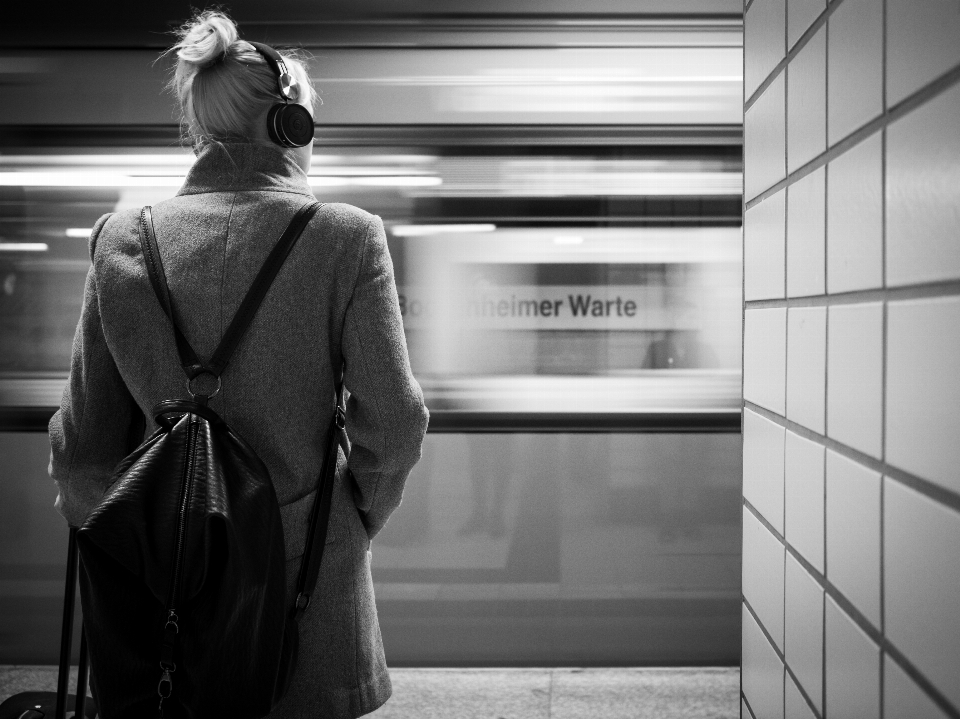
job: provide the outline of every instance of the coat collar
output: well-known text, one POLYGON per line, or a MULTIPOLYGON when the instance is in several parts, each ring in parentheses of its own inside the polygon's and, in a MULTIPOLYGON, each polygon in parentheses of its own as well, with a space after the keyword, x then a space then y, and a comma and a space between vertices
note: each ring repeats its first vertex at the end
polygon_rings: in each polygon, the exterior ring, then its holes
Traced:
POLYGON ((275 146, 250 143, 209 143, 203 147, 177 195, 185 195, 215 192, 261 191, 286 192, 314 197, 307 176, 288 153, 275 146))

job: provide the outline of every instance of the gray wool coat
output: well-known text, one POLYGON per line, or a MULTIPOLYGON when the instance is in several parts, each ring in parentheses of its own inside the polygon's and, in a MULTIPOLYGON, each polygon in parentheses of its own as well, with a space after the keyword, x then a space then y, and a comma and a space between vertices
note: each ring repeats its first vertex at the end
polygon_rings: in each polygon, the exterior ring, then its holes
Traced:
MULTIPOLYGON (((254 448, 269 470, 281 507, 286 549, 288 594, 292 594, 305 539, 308 512, 314 500, 335 393, 334 367, 343 363, 347 390, 346 433, 338 466, 329 531, 317 591, 301 625, 300 659, 290 691, 270 717, 352 718, 375 710, 391 693, 375 606, 370 566, 370 542, 399 504, 406 476, 418 460, 428 418, 421 389, 411 374, 390 258, 381 219, 349 205, 331 204, 317 212, 284 264, 222 378, 222 390, 209 405, 254 448)), ((59 488, 57 507, 70 524, 79 527, 105 491, 115 466, 125 456, 134 402, 147 417, 147 434, 157 428, 150 410, 163 399, 189 398, 170 325, 153 292, 142 257, 137 226, 139 211, 124 211, 102 217, 91 232, 90 249, 93 264, 87 278, 82 314, 75 338, 70 376, 59 410, 50 421, 51 473, 59 488)), ((201 358, 209 358, 266 256, 297 209, 315 199, 305 174, 281 148, 240 143, 208 146, 201 153, 177 196, 152 208, 156 232, 178 325, 201 358)))

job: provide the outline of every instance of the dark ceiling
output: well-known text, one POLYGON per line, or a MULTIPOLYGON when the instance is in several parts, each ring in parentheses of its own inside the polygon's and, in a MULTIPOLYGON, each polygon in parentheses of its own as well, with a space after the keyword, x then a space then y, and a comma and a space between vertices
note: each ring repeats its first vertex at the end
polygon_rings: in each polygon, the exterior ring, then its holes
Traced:
MULTIPOLYGON (((238 21, 245 37, 277 42, 293 42, 311 46, 333 44, 403 44, 405 35, 415 28, 421 38, 424 28, 445 32, 451 30, 507 34, 518 29, 546 30, 601 29, 610 33, 648 24, 687 25, 737 24, 742 16, 742 0, 441 0, 234 0, 218 4, 238 21)), ((171 43, 171 30, 190 16, 193 9, 218 6, 181 0, 95 0, 91 3, 74 0, 69 2, 9 3, 4 7, 0 32, 0 48, 129 47, 165 47, 171 43)))

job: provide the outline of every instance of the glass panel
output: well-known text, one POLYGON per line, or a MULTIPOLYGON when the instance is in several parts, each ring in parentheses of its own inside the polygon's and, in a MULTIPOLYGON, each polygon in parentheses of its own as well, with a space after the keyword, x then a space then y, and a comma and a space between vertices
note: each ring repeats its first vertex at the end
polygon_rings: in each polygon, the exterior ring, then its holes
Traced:
POLYGON ((423 459, 409 479, 402 506, 373 544, 373 568, 384 639, 390 661, 413 664, 637 664, 651 662, 736 663, 739 655, 740 517, 740 441, 737 435, 519 435, 428 435, 423 459))
MULTIPOLYGON (((388 660, 394 665, 522 665, 684 663, 736 664, 739 658, 740 502, 740 443, 738 435, 659 435, 493 434, 489 435, 428 435, 422 460, 409 478, 402 506, 372 545, 375 588, 388 660)), ((0 433, 0 556, 0 664, 57 662, 67 530, 52 506, 57 490, 45 474, 49 449, 45 434, 0 433)))

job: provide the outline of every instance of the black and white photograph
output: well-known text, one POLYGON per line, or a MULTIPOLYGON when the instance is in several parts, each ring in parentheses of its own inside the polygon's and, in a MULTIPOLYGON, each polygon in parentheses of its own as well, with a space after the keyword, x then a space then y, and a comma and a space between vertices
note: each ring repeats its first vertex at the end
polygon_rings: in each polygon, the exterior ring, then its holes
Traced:
POLYGON ((55 1, 0 9, 0 719, 944 719, 960 719, 960 0, 153 0, 55 1))

